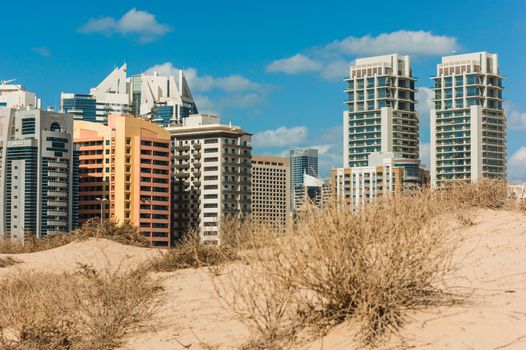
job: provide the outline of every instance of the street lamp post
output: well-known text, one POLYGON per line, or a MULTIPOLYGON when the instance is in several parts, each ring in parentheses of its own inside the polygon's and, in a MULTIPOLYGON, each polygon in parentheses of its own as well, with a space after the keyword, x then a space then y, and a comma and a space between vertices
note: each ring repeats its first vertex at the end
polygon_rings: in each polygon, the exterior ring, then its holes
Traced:
POLYGON ((99 201, 100 201, 100 212, 101 210, 100 219, 100 224, 102 227, 103 221, 103 203, 108 200, 107 199, 103 197, 104 198, 97 197, 96 200, 99 201))

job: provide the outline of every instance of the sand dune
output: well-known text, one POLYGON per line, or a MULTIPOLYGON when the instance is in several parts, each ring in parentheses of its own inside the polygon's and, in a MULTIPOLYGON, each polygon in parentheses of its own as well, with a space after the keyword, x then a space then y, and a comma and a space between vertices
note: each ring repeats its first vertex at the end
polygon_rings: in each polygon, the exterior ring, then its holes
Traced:
MULTIPOLYGON (((447 282, 453 286, 462 287, 463 292, 473 294, 466 302, 452 307, 439 307, 409 314, 400 336, 392 336, 383 349, 526 349, 526 215, 509 211, 486 211, 478 212, 474 225, 459 232, 463 239, 454 257, 459 269, 447 277, 447 282)), ((128 339, 125 349, 235 349, 249 338, 249 330, 240 323, 216 295, 213 286, 213 279, 206 269, 189 269, 171 273, 157 274, 163 279, 166 290, 166 301, 158 316, 157 326, 128 339)), ((7 271, 16 268, 29 268, 62 271, 74 268, 77 262, 93 264, 98 267, 125 261, 130 267, 159 253, 158 250, 125 246, 110 241, 92 239, 41 252, 16 255, 24 263, 2 270, 7 271)), ((295 347, 295 349, 352 349, 358 346, 353 340, 354 326, 349 322, 336 327, 326 336, 308 344, 295 347)))
MULTIPOLYGON (((115 266, 121 263, 125 266, 135 266, 160 252, 156 249, 122 245, 110 240, 93 238, 88 240, 75 242, 62 246, 48 250, 31 253, 17 254, 12 255, 23 262, 23 264, 14 266, 13 268, 27 268, 58 272, 75 270, 77 267, 77 263, 90 264, 97 268, 102 268, 106 266, 115 266)), ((0 254, 0 256, 7 256, 7 254, 0 254)))

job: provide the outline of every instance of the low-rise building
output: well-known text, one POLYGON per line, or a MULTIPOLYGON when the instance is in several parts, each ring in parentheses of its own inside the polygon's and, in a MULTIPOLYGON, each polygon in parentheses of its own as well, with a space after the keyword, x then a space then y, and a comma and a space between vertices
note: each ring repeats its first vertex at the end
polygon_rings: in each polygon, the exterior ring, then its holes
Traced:
POLYGON ((429 180, 428 171, 420 168, 420 161, 415 159, 409 159, 403 158, 394 153, 371 153, 368 158, 369 166, 346 168, 338 168, 332 170, 332 185, 335 198, 340 203, 344 202, 356 208, 362 207, 375 198, 388 195, 399 191, 406 190, 415 189, 425 185, 426 178, 429 180))

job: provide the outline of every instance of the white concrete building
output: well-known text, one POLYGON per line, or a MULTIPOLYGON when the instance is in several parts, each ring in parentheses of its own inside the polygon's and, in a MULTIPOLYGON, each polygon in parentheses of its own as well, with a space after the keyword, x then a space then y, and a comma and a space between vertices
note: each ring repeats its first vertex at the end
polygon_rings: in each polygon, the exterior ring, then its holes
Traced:
POLYGON ((145 117, 158 124, 163 125, 168 125, 181 123, 182 119, 198 112, 191 93, 182 70, 178 70, 177 76, 161 76, 154 72, 152 75, 142 74, 133 76, 128 79, 129 83, 130 97, 130 106, 132 106, 132 114, 139 116, 145 117))
POLYGON ((61 93, 61 110, 75 115, 75 118, 88 121, 107 123, 108 114, 130 114, 143 117, 163 126, 174 124, 180 124, 182 120, 191 114, 198 113, 182 69, 178 71, 177 76, 161 76, 156 73, 135 75, 127 78, 127 67, 125 63, 122 67, 116 68, 96 87, 91 89, 89 94, 83 94, 61 93))
POLYGON ((33 109, 40 108, 40 101, 37 97, 35 93, 30 92, 26 90, 22 85, 6 84, 3 81, 0 85, 0 107, 13 108, 17 109, 28 108, 33 109))
POLYGON ((345 91, 348 95, 347 101, 348 109, 343 115, 343 138, 344 142, 343 159, 344 167, 368 166, 368 155, 375 152, 394 152, 406 159, 419 159, 419 122, 417 113, 415 109, 415 79, 412 75, 409 56, 392 54, 377 57, 359 58, 350 68, 348 87, 345 91))
POLYGON ((191 115, 183 120, 183 126, 171 126, 167 128, 172 134, 173 172, 172 211, 173 231, 176 239, 193 229, 198 229, 203 240, 215 244, 220 243, 219 232, 221 219, 235 216, 240 217, 251 214, 251 189, 252 185, 251 162, 251 135, 238 127, 220 124, 219 117, 207 115, 191 115))
POLYGON ((433 187, 439 187, 450 181, 476 181, 482 178, 506 179, 506 117, 503 109, 502 84, 503 76, 500 75, 497 54, 480 52, 443 57, 441 63, 437 65, 436 77, 434 77, 435 107, 431 112, 431 181, 433 187))
POLYGON ((394 193, 398 191, 417 188, 426 184, 427 179, 426 170, 420 168, 420 161, 417 159, 404 159, 402 155, 391 153, 373 153, 369 155, 368 160, 369 165, 362 167, 351 167, 332 169, 332 179, 333 191, 336 200, 340 203, 346 203, 357 209, 362 207, 376 198, 394 193))
POLYGON ((109 114, 130 114, 129 97, 127 90, 126 74, 127 68, 125 63, 123 66, 114 69, 97 87, 91 88, 89 94, 65 93, 61 92, 61 111, 67 113, 75 115, 75 119, 96 122, 107 123, 109 114))

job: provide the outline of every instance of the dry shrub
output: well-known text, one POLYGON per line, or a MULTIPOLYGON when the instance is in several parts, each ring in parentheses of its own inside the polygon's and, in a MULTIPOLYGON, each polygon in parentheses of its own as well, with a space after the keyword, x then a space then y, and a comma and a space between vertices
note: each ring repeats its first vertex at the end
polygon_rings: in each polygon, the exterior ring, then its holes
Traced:
POLYGON ((5 256, 7 257, 0 257, 0 268, 4 268, 21 263, 21 261, 20 260, 10 256, 5 256))
POLYGON ((483 179, 475 183, 463 182, 453 182, 449 184, 436 195, 441 198, 443 203, 454 209, 461 208, 498 209, 503 208, 508 202, 508 183, 500 180, 483 179))
POLYGON ((138 231, 136 227, 129 223, 118 224, 112 221, 104 221, 101 226, 99 219, 95 218, 89 220, 81 227, 69 233, 54 234, 40 239, 33 236, 23 244, 18 241, 12 241, 8 239, 0 240, 0 253, 18 254, 19 253, 28 253, 46 250, 65 245, 78 240, 85 240, 91 238, 103 238, 115 241, 122 244, 145 247, 150 246, 148 239, 138 231))
POLYGON ((231 270, 223 283, 215 281, 214 285, 218 294, 232 309, 240 321, 246 324, 257 335, 244 344, 243 349, 278 349, 293 341, 299 322, 292 306, 294 299, 292 286, 285 284, 282 280, 277 278, 264 267, 253 265, 248 265, 240 269, 231 270))
POLYGON ((198 233, 194 232, 185 236, 174 248, 170 249, 149 262, 149 268, 158 272, 168 272, 188 268, 194 268, 219 265, 229 261, 238 259, 237 249, 225 244, 219 245, 206 244, 202 242, 198 233))
POLYGON ((125 335, 138 330, 149 323, 159 303, 161 288, 159 281, 151 278, 146 271, 140 269, 127 271, 120 268, 98 271, 87 265, 82 265, 76 272, 63 274, 20 270, 5 276, 0 287, 0 346, 17 349, 112 349, 121 346, 125 335))
POLYGON ((73 323, 71 315, 66 312, 68 305, 72 305, 71 296, 67 291, 71 289, 72 283, 71 279, 58 274, 20 270, 10 274, 1 281, 0 290, 0 332, 0 345, 7 348, 20 349, 26 348, 43 349, 71 349, 71 344, 79 342, 78 335, 71 327, 73 323))
POLYGON ((223 220, 220 224, 221 231, 220 236, 222 245, 226 245, 239 250, 256 249, 264 247, 268 247, 270 243, 274 242, 276 237, 282 236, 286 232, 285 228, 278 228, 245 218, 232 217, 223 220))
POLYGON ((261 272, 254 271, 244 274, 232 274, 229 280, 238 303, 230 303, 247 324, 262 324, 254 328, 263 344, 268 343, 272 329, 278 329, 282 332, 293 331, 298 322, 309 323, 315 328, 322 325, 333 325, 349 318, 356 319, 361 326, 358 336, 364 344, 375 344, 387 333, 397 330, 402 324, 407 310, 420 308, 450 299, 439 287, 442 277, 449 268, 454 245, 447 233, 439 224, 442 208, 428 190, 411 195, 400 195, 378 201, 357 212, 348 207, 329 206, 323 209, 308 206, 296 225, 294 234, 283 239, 263 253, 255 254, 246 257, 250 266, 256 266, 261 272), (269 318, 268 315, 285 315, 285 318, 269 318), (287 295, 289 299, 281 299, 280 295, 287 295), (297 322, 289 318, 296 314, 297 322))
POLYGON ((89 220, 80 228, 72 232, 72 235, 77 236, 77 239, 102 238, 112 240, 125 245, 130 245, 143 247, 147 247, 151 246, 150 241, 142 234, 138 231, 137 227, 129 222, 126 222, 119 224, 113 221, 105 220, 101 227, 99 219, 94 218, 89 220))

